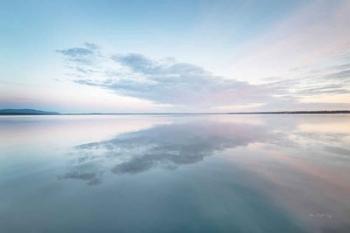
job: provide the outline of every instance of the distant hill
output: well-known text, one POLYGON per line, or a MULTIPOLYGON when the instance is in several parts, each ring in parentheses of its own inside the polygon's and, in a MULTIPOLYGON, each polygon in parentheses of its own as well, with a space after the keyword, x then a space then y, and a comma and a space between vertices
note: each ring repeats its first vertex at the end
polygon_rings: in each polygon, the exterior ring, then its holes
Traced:
POLYGON ((56 115, 60 114, 56 112, 51 112, 38 110, 32 109, 0 109, 0 115, 56 115))

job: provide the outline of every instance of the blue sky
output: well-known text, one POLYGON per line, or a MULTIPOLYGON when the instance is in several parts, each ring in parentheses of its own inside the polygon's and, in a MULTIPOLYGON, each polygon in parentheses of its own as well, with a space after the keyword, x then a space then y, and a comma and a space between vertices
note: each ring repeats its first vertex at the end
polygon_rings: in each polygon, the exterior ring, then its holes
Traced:
POLYGON ((105 112, 216 111, 295 110, 316 109, 350 109, 350 5, 349 1, 257 1, 192 1, 188 0, 170 1, 160 0, 140 1, 23 1, 3 1, 0 10, 0 108, 13 108, 26 107, 71 112, 105 112))

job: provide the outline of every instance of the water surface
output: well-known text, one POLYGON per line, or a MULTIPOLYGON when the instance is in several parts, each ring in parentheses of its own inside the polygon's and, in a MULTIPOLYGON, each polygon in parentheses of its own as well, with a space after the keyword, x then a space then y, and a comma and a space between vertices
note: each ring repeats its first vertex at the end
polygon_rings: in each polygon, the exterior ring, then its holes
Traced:
POLYGON ((246 232, 253 233, 269 232, 350 232, 350 115, 333 115, 222 115, 128 116, 0 116, 0 232, 23 233, 34 233, 139 232, 246 232))

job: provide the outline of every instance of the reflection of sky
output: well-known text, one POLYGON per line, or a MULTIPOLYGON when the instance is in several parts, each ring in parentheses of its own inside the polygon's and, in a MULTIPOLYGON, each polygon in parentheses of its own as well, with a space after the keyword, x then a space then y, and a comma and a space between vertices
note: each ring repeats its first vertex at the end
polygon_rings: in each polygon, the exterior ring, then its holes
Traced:
POLYGON ((105 168, 109 167, 112 172, 116 174, 136 174, 157 167, 175 168, 178 166, 195 163, 203 160, 204 158, 224 149, 247 145, 259 141, 263 141, 267 138, 273 136, 268 133, 266 129, 260 126, 252 126, 248 124, 226 123, 222 123, 210 121, 197 121, 184 123, 167 125, 163 125, 152 128, 131 133, 122 134, 113 139, 79 145, 74 152, 77 158, 72 171, 69 172, 63 177, 87 180, 91 183, 97 182, 97 173, 102 173, 97 166, 105 168), (94 173, 93 169, 97 169, 94 173))
POLYGON ((0 230, 7 232, 22 232, 26 228, 36 232, 44 231, 57 232, 86 232, 85 224, 89 222, 93 229, 124 232, 350 232, 350 182, 349 133, 345 130, 350 121, 348 116, 300 116, 153 116, 68 117, 18 118, 14 119, 0 118, 1 136, 6 139, 1 142, 0 171, 0 230), (46 229, 41 222, 48 223, 46 229))

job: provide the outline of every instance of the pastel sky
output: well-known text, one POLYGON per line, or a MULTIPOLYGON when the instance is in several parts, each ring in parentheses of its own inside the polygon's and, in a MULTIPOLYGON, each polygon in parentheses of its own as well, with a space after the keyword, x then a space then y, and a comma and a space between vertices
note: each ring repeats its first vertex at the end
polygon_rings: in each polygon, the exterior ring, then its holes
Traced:
POLYGON ((0 17, 0 108, 32 108, 65 112, 206 112, 350 109, 350 1, 346 0, 219 0, 215 1, 175 0, 63 0, 57 1, 41 0, 1 0, 0 17))

